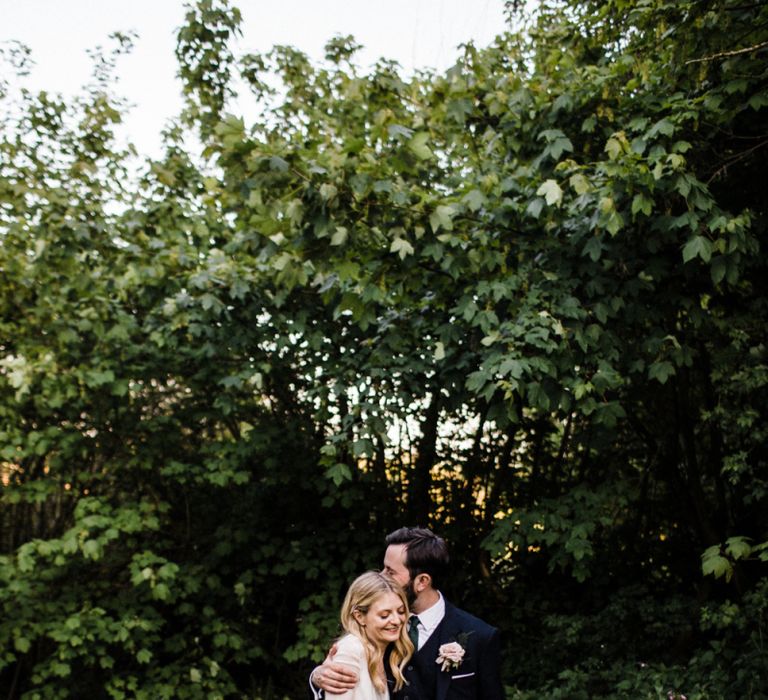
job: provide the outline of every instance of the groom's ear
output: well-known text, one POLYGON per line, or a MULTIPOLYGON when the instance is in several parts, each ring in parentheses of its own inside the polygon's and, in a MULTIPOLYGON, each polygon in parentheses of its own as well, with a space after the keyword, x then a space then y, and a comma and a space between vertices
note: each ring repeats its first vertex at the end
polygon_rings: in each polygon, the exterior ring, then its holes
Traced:
POLYGON ((426 573, 421 573, 416 576, 414 582, 414 588, 417 594, 425 590, 431 586, 432 582, 431 576, 426 573))

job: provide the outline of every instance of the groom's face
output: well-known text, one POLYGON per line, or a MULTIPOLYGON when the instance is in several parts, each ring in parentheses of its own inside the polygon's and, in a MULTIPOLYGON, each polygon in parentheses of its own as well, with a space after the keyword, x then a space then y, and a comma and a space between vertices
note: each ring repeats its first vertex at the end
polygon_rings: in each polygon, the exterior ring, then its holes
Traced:
POLYGON ((394 544, 388 546, 384 557, 384 564, 383 573, 396 581, 404 589, 409 606, 412 607, 414 602, 417 598, 417 594, 414 588, 414 582, 411 578, 410 573, 406 565, 407 546, 403 544, 394 544))
POLYGON ((387 547, 384 558, 384 562, 383 573, 396 581, 407 592, 410 584, 412 584, 410 577, 410 573, 406 565, 406 545, 402 544, 394 544, 387 547))

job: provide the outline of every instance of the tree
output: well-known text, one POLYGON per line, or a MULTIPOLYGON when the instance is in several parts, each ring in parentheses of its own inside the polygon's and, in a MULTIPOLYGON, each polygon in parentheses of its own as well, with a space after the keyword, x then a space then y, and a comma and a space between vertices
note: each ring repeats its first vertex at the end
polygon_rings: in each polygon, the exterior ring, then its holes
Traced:
MULTIPOLYGON (((92 87, 72 106, 49 94, 25 95, 3 124, 0 175, 2 365, 0 387, 3 450, 0 681, 10 697, 295 697, 335 632, 340 594, 356 573, 378 565, 382 535, 405 522, 433 525, 451 541, 457 561, 452 596, 507 631, 507 680, 516 697, 727 696, 762 697, 760 633, 765 623, 765 340, 765 214, 759 160, 765 149, 765 8, 736 2, 547 2, 486 48, 466 46, 449 72, 405 77, 387 60, 362 73, 352 37, 334 37, 320 66, 291 47, 237 57, 229 47, 241 19, 236 9, 206 0, 190 8, 176 49, 188 107, 166 135, 166 154, 131 181, 128 154, 115 151, 111 132, 122 108, 106 90, 116 54, 102 57, 92 87), (264 109, 253 125, 229 111, 238 79, 264 109)), ((118 36, 117 54, 131 42, 118 36)))

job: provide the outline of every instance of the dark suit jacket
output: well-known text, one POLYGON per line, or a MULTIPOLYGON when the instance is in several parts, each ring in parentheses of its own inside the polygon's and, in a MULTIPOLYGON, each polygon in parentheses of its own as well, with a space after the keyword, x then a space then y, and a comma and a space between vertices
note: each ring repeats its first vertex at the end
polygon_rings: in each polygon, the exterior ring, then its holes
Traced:
POLYGON ((424 645, 410 660, 404 674, 409 684, 396 693, 390 685, 391 700, 504 700, 504 691, 500 676, 500 646, 498 630, 446 601, 445 616, 424 645), (465 655, 459 667, 445 671, 436 663, 440 645, 458 641, 465 649, 465 655))

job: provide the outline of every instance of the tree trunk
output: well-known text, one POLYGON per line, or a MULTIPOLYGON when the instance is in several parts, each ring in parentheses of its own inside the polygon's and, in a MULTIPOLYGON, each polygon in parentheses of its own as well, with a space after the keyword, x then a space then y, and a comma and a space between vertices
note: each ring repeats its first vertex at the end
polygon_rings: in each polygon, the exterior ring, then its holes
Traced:
POLYGON ((411 470, 411 478, 409 486, 409 495, 407 512, 412 524, 427 526, 431 509, 431 493, 432 479, 431 470, 437 458, 436 448, 440 408, 440 396, 439 391, 435 389, 421 425, 421 437, 415 462, 411 470))

